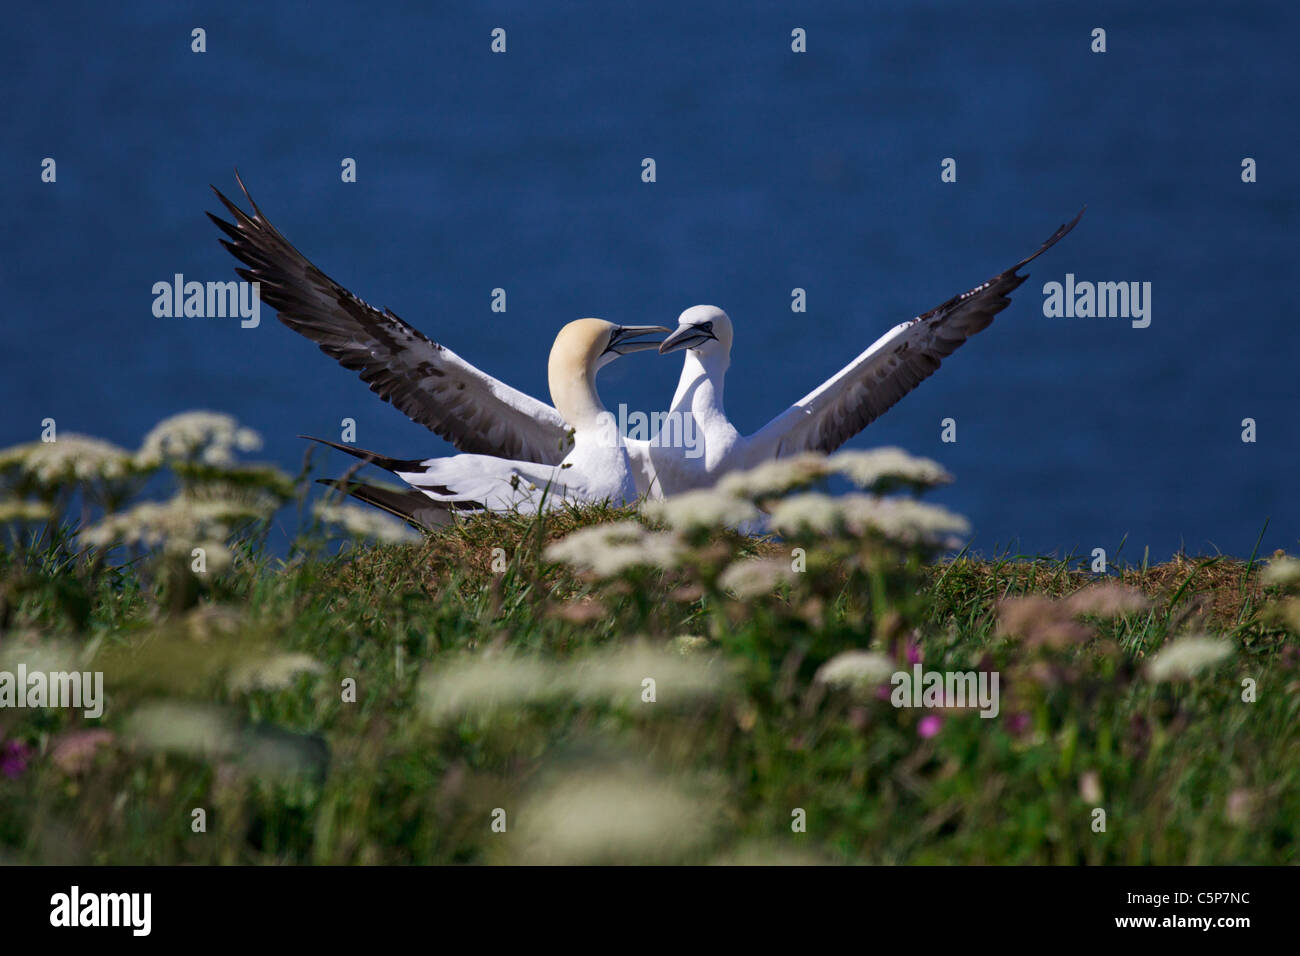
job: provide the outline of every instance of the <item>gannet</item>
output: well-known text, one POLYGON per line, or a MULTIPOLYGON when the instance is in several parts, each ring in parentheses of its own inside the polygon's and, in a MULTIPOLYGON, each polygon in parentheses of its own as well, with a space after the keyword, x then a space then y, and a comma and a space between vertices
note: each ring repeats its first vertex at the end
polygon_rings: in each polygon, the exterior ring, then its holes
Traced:
POLYGON ((449 512, 486 510, 532 513, 568 502, 585 503, 607 501, 621 505, 640 497, 614 416, 603 406, 594 383, 599 370, 622 355, 657 348, 661 341, 635 341, 641 335, 670 332, 664 326, 622 326, 591 317, 568 323, 557 335, 548 359, 548 380, 552 401, 572 435, 572 448, 559 463, 552 465, 471 453, 420 461, 395 459, 321 439, 317 440, 389 470, 424 498, 412 500, 410 494, 343 482, 329 482, 345 492, 427 528, 446 523, 449 512))
POLYGON ((733 337, 732 322, 722 309, 705 305, 689 308, 680 315, 677 328, 658 348, 662 355, 685 348, 684 365, 669 413, 690 414, 703 440, 703 454, 688 458, 679 447, 650 447, 647 478, 663 496, 714 484, 724 473, 753 467, 764 461, 804 452, 830 453, 875 420, 937 369, 940 363, 971 336, 987 327, 1010 302, 1009 295, 1029 277, 1016 272, 1051 247, 1072 229, 1083 214, 1062 226, 1036 252, 985 282, 926 313, 894 327, 831 378, 749 436, 742 436, 726 417, 723 396, 733 337))
MULTIPOLYGON (((388 310, 372 307, 321 272, 269 222, 237 175, 236 179, 254 213, 250 217, 213 186, 213 191, 235 220, 232 224, 209 212, 208 217, 228 236, 221 244, 246 267, 235 270, 246 281, 260 283, 260 300, 275 308, 283 324, 315 341, 322 351, 359 375, 377 395, 464 452, 548 465, 560 464, 572 449, 569 425, 557 409, 492 377, 429 338, 388 310)), ((648 442, 628 439, 625 451, 640 464, 633 470, 642 493, 649 491, 648 442)))

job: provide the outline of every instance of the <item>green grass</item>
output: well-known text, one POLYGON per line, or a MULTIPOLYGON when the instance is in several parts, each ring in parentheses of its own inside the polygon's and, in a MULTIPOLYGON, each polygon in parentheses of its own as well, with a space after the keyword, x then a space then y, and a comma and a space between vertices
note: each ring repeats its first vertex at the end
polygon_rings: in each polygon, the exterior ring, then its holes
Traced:
POLYGON ((38 550, 0 551, 0 652, 8 659, 51 645, 105 673, 109 704, 100 722, 66 710, 0 710, 0 747, 27 754, 0 777, 0 861, 17 863, 206 864, 486 863, 549 860, 1060 864, 1294 864, 1300 816, 1300 660, 1284 594, 1262 589, 1255 566, 1228 558, 1187 559, 1111 573, 1151 597, 1149 609, 1110 618, 1084 617, 1070 641, 1000 631, 997 602, 1017 596, 1066 597, 1098 579, 1073 562, 1023 559, 928 561, 851 541, 807 539, 807 571, 773 593, 739 601, 717 586, 717 570, 739 554, 788 558, 788 545, 720 532, 691 539, 694 558, 678 571, 637 569, 603 582, 542 560, 543 544, 575 528, 630 516, 628 511, 595 507, 536 520, 510 516, 476 519, 415 544, 348 548, 341 556, 301 555, 285 566, 256 547, 215 582, 180 593, 143 558, 128 566, 95 565, 47 540, 38 550), (817 669, 843 650, 877 649, 905 663, 910 648, 928 670, 996 669, 1001 676, 1001 714, 992 720, 946 710, 933 737, 919 733, 926 713, 816 682, 817 669), (439 719, 429 714, 430 683, 468 660, 538 664, 554 688, 500 685, 499 700, 472 702, 439 719), (1153 681, 1144 662, 1179 634, 1223 634, 1233 656, 1185 681, 1153 681), (682 634, 707 639, 693 652, 669 650, 654 704, 644 702, 638 673, 616 665, 626 647, 664 648, 682 634), (140 715, 161 700, 172 702, 172 745, 141 729, 140 715), (230 733, 215 745, 183 720, 210 713, 230 733), (316 669, 280 674, 269 663, 285 653, 307 655, 316 669), (603 810, 602 799, 615 802, 591 846, 571 837, 603 810), (80 763, 68 751, 98 727, 111 733, 80 763), (686 693, 680 668, 708 670, 705 689, 686 693), (1257 682, 1256 702, 1243 702, 1243 678, 1257 682), (194 809, 206 811, 206 833, 192 830, 194 809), (343 700, 345 680, 355 680, 355 702, 343 700), (496 810, 505 811, 505 833, 492 829, 496 810), (585 681, 614 687, 587 695, 585 681), (800 808, 807 828, 791 830, 800 808))

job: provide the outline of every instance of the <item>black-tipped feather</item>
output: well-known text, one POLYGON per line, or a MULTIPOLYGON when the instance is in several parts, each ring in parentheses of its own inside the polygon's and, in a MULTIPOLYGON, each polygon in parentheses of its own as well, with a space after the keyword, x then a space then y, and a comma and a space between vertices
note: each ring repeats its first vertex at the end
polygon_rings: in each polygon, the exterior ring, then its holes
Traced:
POLYGON ((1017 271, 1044 253, 1074 228, 1083 214, 1083 209, 1072 221, 1062 226, 1032 254, 982 284, 895 328, 832 378, 752 435, 749 452, 755 464, 765 459, 810 451, 830 453, 857 434, 938 369, 942 361, 975 334, 990 326, 996 315, 1010 304, 1010 294, 1029 278, 1017 271))
POLYGON ((432 530, 453 524, 455 512, 475 509, 436 501, 417 491, 390 489, 358 482, 348 482, 332 479, 317 479, 317 483, 333 488, 369 505, 376 507, 407 522, 419 530, 432 530))
POLYGON ((365 462, 374 464, 390 472, 411 472, 421 470, 422 464, 420 460, 400 460, 379 453, 317 437, 308 435, 300 435, 296 437, 316 442, 346 453, 365 462))
POLYGON ((276 309, 281 322, 316 342, 322 350, 347 368, 355 370, 376 394, 463 451, 545 464, 558 464, 571 447, 570 431, 554 408, 489 376, 416 330, 389 310, 378 311, 321 272, 268 221, 236 173, 236 178, 254 214, 249 216, 213 186, 213 191, 234 220, 233 224, 207 213, 226 237, 221 244, 246 267, 234 270, 245 281, 259 283, 261 300, 276 309))

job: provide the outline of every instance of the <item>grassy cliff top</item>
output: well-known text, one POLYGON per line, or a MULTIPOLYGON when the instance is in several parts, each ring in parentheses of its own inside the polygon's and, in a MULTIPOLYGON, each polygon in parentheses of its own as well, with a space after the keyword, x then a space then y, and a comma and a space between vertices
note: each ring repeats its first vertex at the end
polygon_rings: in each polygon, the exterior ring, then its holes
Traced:
POLYGON ((487 514, 420 536, 374 512, 332 502, 306 507, 308 482, 234 460, 257 440, 226 416, 195 412, 163 422, 135 454, 77 435, 0 451, 0 862, 146 864, 638 862, 1176 864, 1296 863, 1300 810, 1300 562, 1279 553, 1266 561, 1184 557, 1151 567, 1104 566, 1092 560, 948 557, 967 531, 964 519, 920 501, 927 487, 950 480, 939 466, 892 449, 772 462, 706 491, 636 508, 566 507, 541 517, 487 514), (267 549, 267 534, 296 501, 301 519, 287 555, 267 549), (818 491, 829 474, 849 478, 861 491, 836 497, 818 491), (776 534, 757 538, 733 531, 762 514, 776 534), (170 482, 172 498, 144 499, 170 482))
POLYGON ((421 863, 551 861, 694 861, 914 863, 1295 863, 1300 810, 1299 672, 1293 599, 1241 560, 1189 558, 1100 576, 1057 560, 935 561, 806 540, 803 571, 791 544, 718 532, 689 538, 690 557, 669 568, 633 566, 608 577, 545 558, 547 545, 577 530, 620 526, 632 513, 595 507, 547 518, 485 517, 411 544, 362 546, 284 564, 252 550, 180 611, 158 597, 158 584, 133 565, 89 576, 72 564, 4 552, 0 670, 45 659, 104 672, 107 702, 100 720, 70 709, 0 709, 0 857, 11 862, 176 863, 421 863), (949 706, 893 707, 891 672, 997 672, 1000 698, 996 717, 949 706), (752 580, 725 569, 749 560, 752 580), (1170 648, 1202 640, 1182 660, 1170 648))

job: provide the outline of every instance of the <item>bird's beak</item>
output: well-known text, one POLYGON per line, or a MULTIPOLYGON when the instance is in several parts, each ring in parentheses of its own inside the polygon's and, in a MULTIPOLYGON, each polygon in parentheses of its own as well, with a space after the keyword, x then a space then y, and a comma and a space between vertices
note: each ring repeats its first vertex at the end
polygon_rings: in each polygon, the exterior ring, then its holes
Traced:
POLYGON ((710 340, 716 340, 716 336, 709 330, 690 325, 681 325, 660 344, 658 350, 660 354, 666 354, 681 349, 688 349, 696 347, 710 340))
POLYGON ((610 336, 609 342, 603 354, 613 353, 619 356, 655 348, 660 345, 660 341, 629 341, 639 336, 655 333, 668 333, 669 329, 662 326, 616 326, 610 336))

